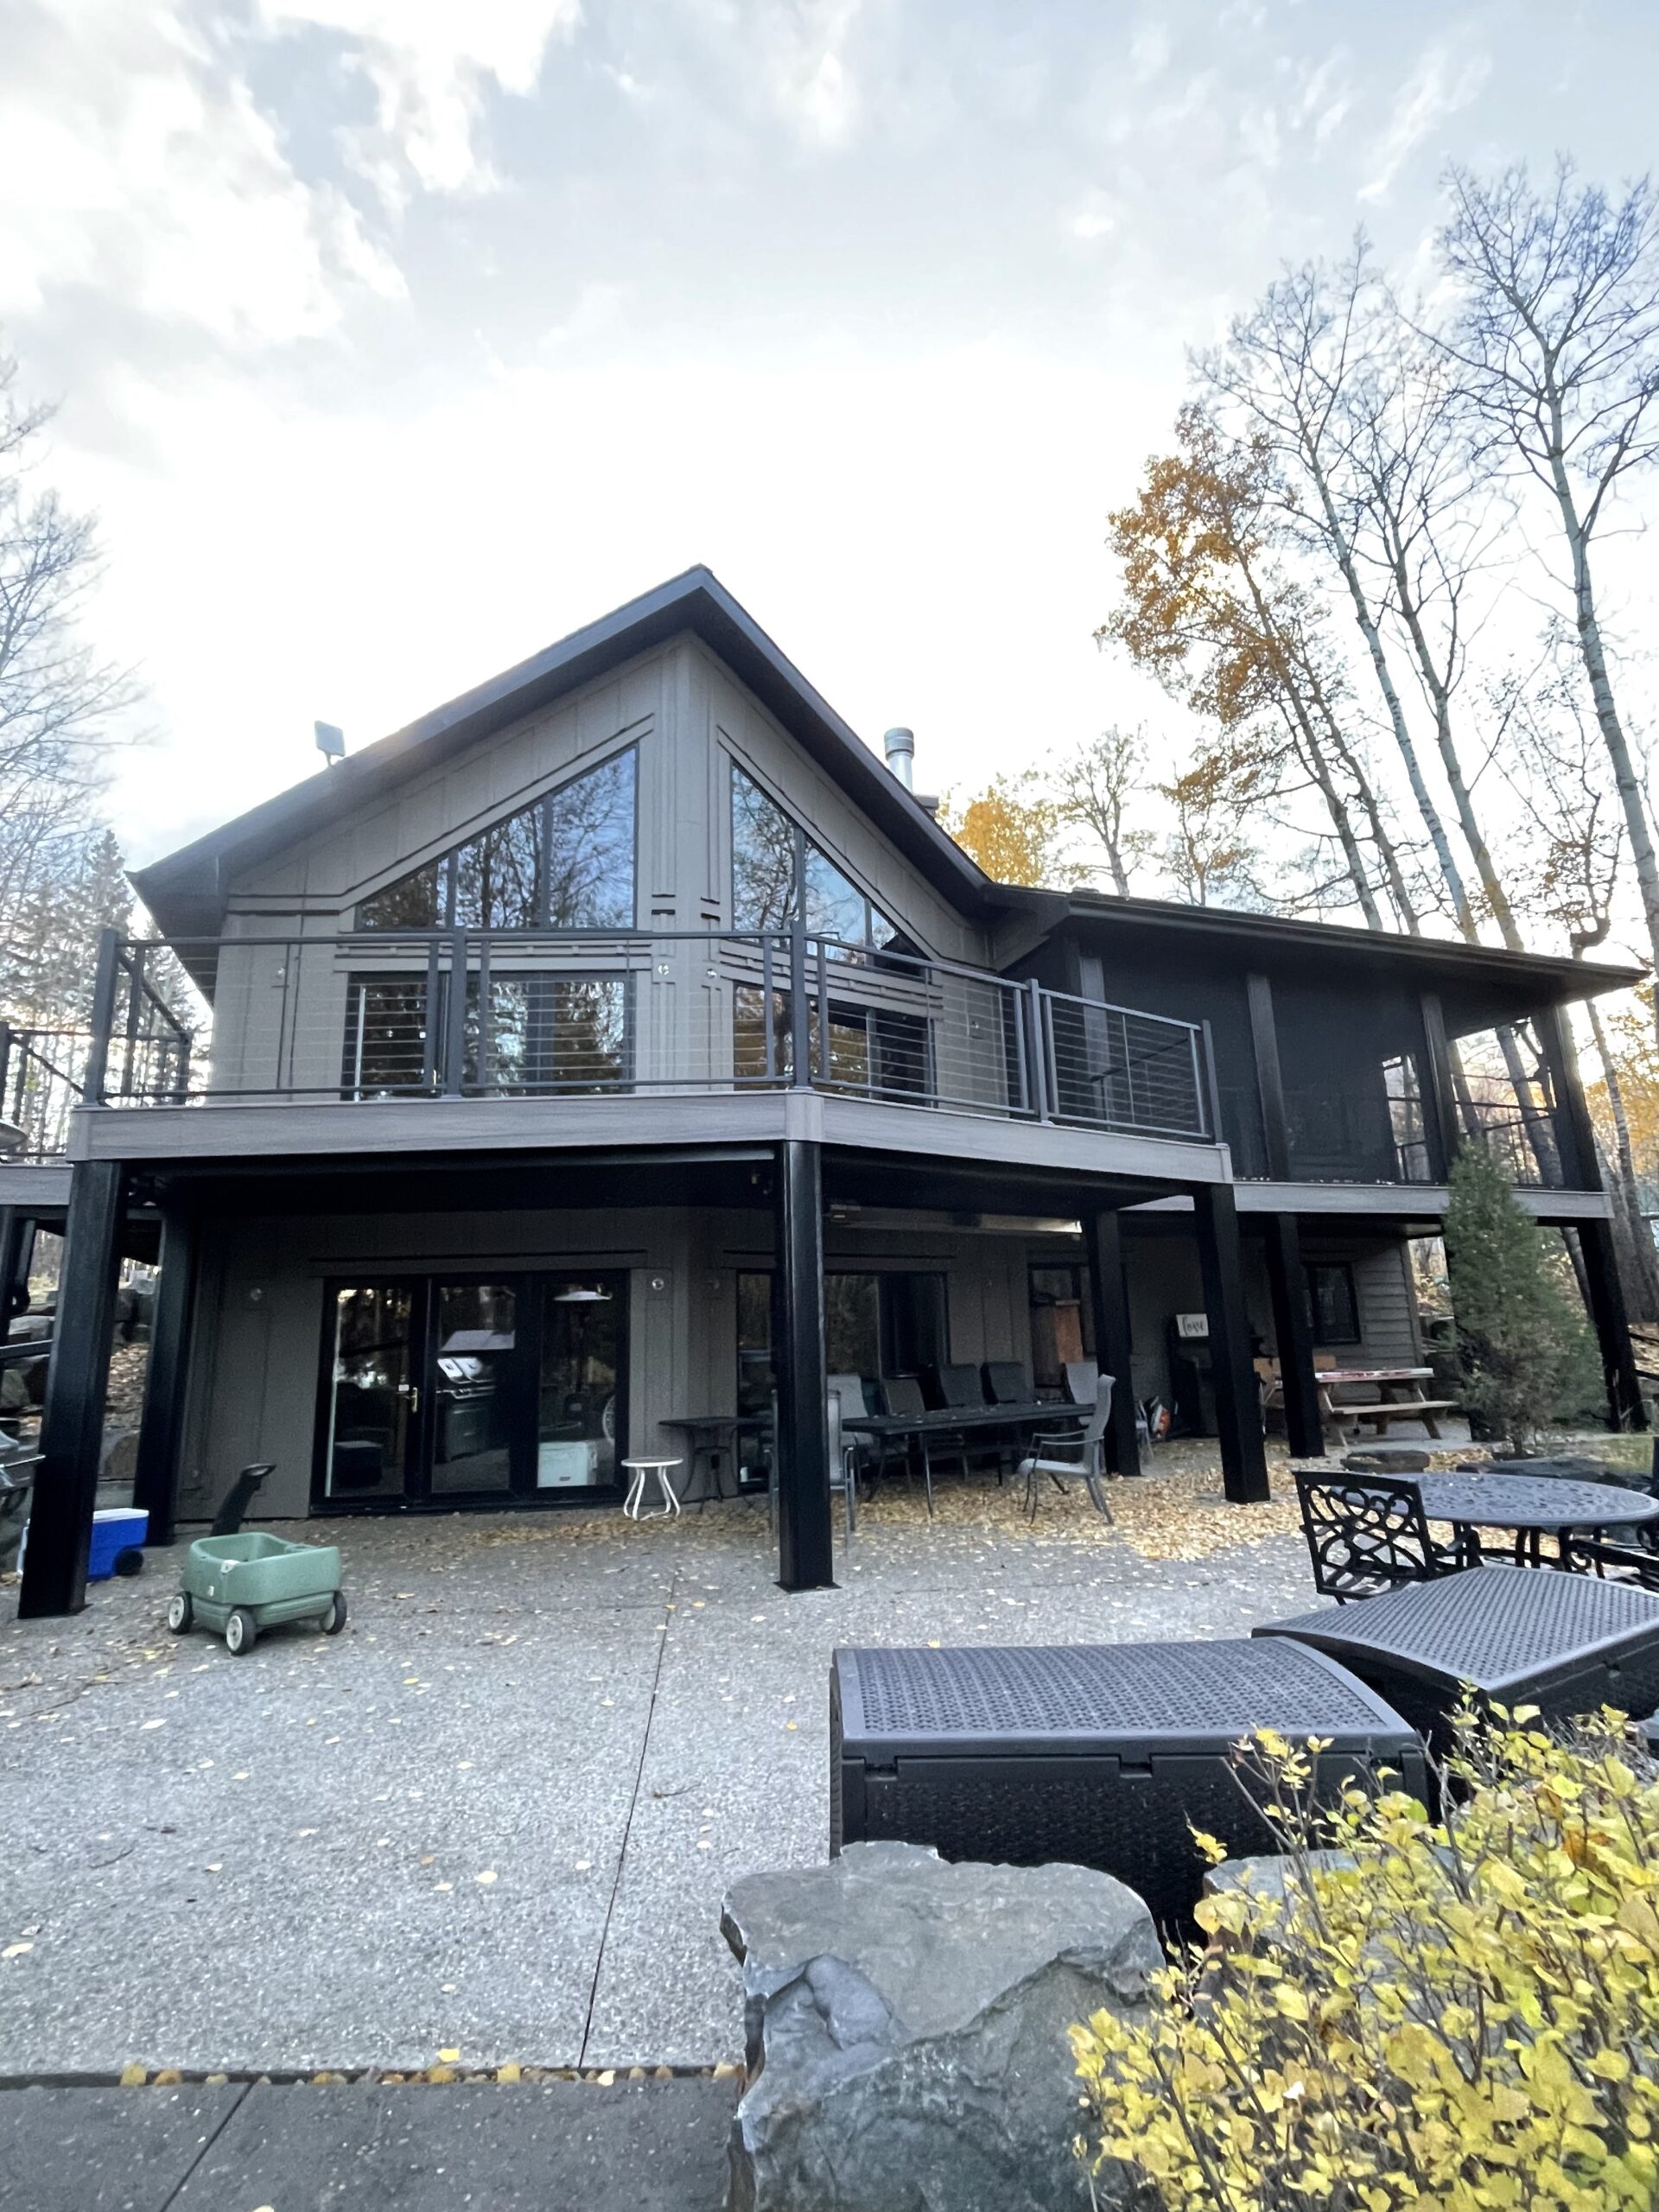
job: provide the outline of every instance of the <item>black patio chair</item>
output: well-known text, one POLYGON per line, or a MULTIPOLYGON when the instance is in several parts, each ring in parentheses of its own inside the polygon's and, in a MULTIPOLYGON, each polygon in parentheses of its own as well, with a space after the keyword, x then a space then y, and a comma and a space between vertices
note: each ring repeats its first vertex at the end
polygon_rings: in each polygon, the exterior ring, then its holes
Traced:
POLYGON ((1659 1591, 1659 1553, 1640 1545, 1623 1545, 1576 1534, 1565 1531, 1560 1541, 1560 1566, 1567 1571, 1659 1591))
POLYGON ((1036 1395, 1023 1364, 1016 1361, 986 1361, 981 1370, 986 1402, 990 1404, 1027 1407, 1036 1402, 1036 1395))
MULTIPOLYGON (((883 1376, 880 1385, 883 1410, 890 1417, 905 1421, 919 1420, 926 1411, 921 1384, 914 1376, 883 1376)), ((925 1428, 915 1433, 921 1446, 922 1471, 928 1517, 932 1517, 934 1507, 928 1440, 925 1428)), ((897 1453, 882 1449, 882 1465, 889 1457, 897 1457, 909 1486, 912 1471, 911 1440, 908 1437, 898 1440, 897 1453)))
POLYGON ((1458 1547, 1439 1545, 1431 1535, 1420 1491, 1414 1482, 1376 1475, 1338 1477, 1319 1471, 1293 1469, 1317 1591, 1340 1602, 1373 1596, 1402 1583, 1434 1579, 1470 1564, 1458 1547))

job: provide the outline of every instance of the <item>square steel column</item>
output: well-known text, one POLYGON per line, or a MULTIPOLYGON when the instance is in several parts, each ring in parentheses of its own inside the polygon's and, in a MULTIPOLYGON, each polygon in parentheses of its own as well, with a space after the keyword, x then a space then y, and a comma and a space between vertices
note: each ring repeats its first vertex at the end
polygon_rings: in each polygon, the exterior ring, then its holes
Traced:
POLYGON ((780 1586, 789 1592, 834 1586, 833 1523, 828 1459, 821 1156, 817 1142, 790 1140, 778 1145, 774 1191, 773 1348, 777 1412, 776 1437, 780 1586))
POLYGON ((1322 1458, 1325 1443, 1313 1352, 1312 1319, 1300 1245, 1299 1224, 1294 1214, 1275 1214, 1264 1219, 1264 1243, 1282 1389, 1287 1440, 1292 1458, 1322 1458))
POLYGON ((1201 1185, 1192 1192, 1205 1306, 1209 1322, 1211 1374, 1225 1496, 1231 1503, 1261 1503, 1269 1499, 1258 1384, 1253 1364, 1243 1276, 1241 1239, 1233 1192, 1227 1185, 1201 1185))
POLYGON ((1580 1222, 1577 1225, 1591 1322, 1597 1338, 1607 1393, 1610 1423, 1617 1429, 1644 1430, 1649 1425, 1632 1351, 1626 1310, 1610 1224, 1603 1218, 1580 1222))
POLYGON ((124 1171, 120 1162, 81 1160, 73 1166, 49 1370, 19 1606, 20 1618, 69 1615, 83 1610, 92 1518, 95 1508, 113 1325, 118 1239, 123 1211, 124 1171))
POLYGON ((188 1363, 194 1300, 197 1238, 194 1217, 181 1210, 168 1209, 162 1218, 159 1257, 159 1282, 151 1323, 151 1335, 137 1446, 133 1503, 149 1513, 147 1548, 172 1545, 188 1382, 188 1363))
POLYGON ((1131 1343, 1128 1292, 1120 1215, 1113 1211, 1084 1214, 1082 1223, 1090 1281, 1096 1359, 1101 1371, 1114 1376, 1109 1435, 1113 1465, 1121 1477, 1136 1476, 1141 1471, 1131 1363, 1131 1343))

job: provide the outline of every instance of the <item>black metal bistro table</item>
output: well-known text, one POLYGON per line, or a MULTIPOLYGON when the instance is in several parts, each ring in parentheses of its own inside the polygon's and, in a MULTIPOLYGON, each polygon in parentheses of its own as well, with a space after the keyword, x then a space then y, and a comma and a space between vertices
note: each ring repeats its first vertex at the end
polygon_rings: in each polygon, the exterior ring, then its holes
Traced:
POLYGON ((1532 1567, 1544 1564, 1541 1541, 1546 1534, 1559 1539, 1567 1531, 1592 1534, 1606 1529, 1634 1527, 1659 1520, 1659 1499, 1611 1484, 1497 1472, 1490 1474, 1424 1474, 1415 1478, 1427 1519, 1452 1523, 1461 1537, 1480 1527, 1508 1529, 1515 1533, 1516 1564, 1532 1567))
POLYGON ((1575 1574, 1539 1573, 1509 1566, 1485 1566, 1395 1589, 1359 1604, 1336 1606, 1254 1630, 1255 1638, 1295 1640, 1336 1659, 1426 1733, 1444 1738, 1446 1721, 1465 1684, 1506 1706, 1531 1703, 1550 1716, 1582 1713, 1608 1703, 1642 1719, 1659 1707, 1659 1595, 1630 1584, 1575 1574))
POLYGON ((663 1417, 660 1426, 682 1432, 686 1436, 690 1470, 682 1503, 702 1504, 742 1495, 741 1446, 745 1434, 765 1435, 772 1427, 768 1415, 759 1414, 663 1417), (724 1463, 729 1459, 734 1482, 729 1492, 724 1485, 724 1463))

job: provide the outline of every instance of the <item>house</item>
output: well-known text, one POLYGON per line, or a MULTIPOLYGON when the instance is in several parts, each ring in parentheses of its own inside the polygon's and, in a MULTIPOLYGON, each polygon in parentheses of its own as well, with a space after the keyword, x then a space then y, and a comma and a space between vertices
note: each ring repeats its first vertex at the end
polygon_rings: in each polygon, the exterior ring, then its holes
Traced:
POLYGON ((79 1603, 118 1254, 159 1255, 161 1268, 137 1486, 160 1533, 208 1513, 244 1462, 275 1463, 261 1505, 273 1516, 616 1501, 629 1455, 686 1452, 685 1416, 777 1414, 781 1582, 799 1589, 832 1579, 825 1375, 887 1376, 1003 1359, 1052 1386, 1066 1358, 1090 1354, 1118 1378, 1112 1438, 1120 1469, 1135 1465, 1135 1400, 1157 1395, 1217 1436, 1230 1497, 1266 1495, 1256 1352, 1280 1356, 1292 1446, 1319 1448, 1315 1354, 1414 1364, 1421 1349, 1407 1240, 1437 1227, 1458 1143, 1497 1145, 1539 1218, 1574 1226, 1616 1420, 1642 1418, 1592 1141, 1562 1007, 1634 977, 1613 968, 1145 900, 1015 889, 988 880, 909 789, 904 734, 888 766, 864 746, 709 572, 698 568, 137 874, 155 937, 104 944, 92 1039, 63 1162, 0 1166, 1 1272, 15 1276, 22 1222, 66 1224, 63 1278, 22 1609, 48 1613, 79 1603))

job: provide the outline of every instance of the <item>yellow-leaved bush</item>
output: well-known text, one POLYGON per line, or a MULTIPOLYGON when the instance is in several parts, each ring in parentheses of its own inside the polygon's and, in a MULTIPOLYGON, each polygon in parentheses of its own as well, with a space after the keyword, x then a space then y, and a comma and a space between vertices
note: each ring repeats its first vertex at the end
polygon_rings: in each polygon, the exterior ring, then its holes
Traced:
MULTIPOLYGON (((1278 1833, 1283 1878, 1252 1876, 1205 1899, 1197 1912, 1208 1944, 1189 1946, 1157 1979, 1150 2012, 1135 2019, 1101 2012, 1071 2034, 1092 2133, 1078 2145, 1095 2169, 1122 2160, 1153 2206, 1246 2212, 1609 2212, 1659 2206, 1659 1783, 1617 1713, 1554 1732, 1522 1707, 1460 1716, 1446 1773, 1452 1813, 1438 1823, 1408 1796, 1347 1786, 1328 1810, 1310 1804, 1313 1757, 1329 1748, 1262 1734, 1238 1758, 1278 1833)), ((1213 1863, 1224 1847, 1198 1837, 1213 1863)))

